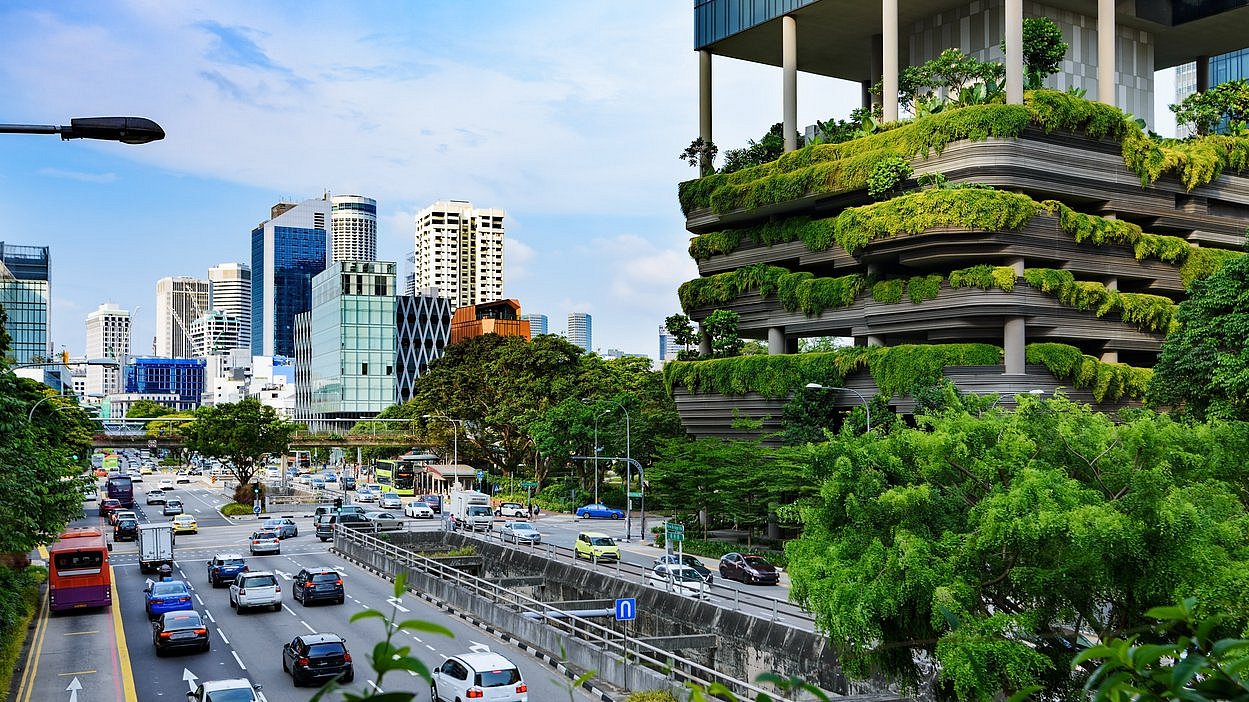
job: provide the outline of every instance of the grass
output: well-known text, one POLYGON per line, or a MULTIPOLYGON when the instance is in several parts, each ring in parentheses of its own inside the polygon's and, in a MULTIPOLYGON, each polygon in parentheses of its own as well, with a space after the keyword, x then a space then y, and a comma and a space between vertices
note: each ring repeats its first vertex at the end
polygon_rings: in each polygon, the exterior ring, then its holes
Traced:
POLYGON ((46 569, 38 566, 31 566, 21 571, 4 568, 0 578, 8 584, 17 586, 0 596, 7 600, 3 607, 4 613, 4 621, 0 623, 0 690, 9 690, 12 681, 12 677, 18 666, 18 659, 22 652, 29 626, 37 611, 39 585, 46 579, 47 573, 46 569))

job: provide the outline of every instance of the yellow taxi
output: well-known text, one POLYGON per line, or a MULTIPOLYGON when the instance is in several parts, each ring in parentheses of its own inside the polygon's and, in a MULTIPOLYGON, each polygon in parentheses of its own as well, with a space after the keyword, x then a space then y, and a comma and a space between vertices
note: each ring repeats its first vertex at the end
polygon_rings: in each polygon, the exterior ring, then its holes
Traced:
POLYGON ((186 514, 181 514, 174 517, 172 521, 172 529, 175 534, 180 533, 198 533, 197 521, 192 515, 186 514))

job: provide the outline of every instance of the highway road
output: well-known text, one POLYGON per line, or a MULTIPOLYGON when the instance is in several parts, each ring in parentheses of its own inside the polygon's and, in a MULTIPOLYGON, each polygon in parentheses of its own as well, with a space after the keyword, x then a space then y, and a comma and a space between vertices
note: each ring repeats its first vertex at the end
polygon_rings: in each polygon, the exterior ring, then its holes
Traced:
MULTIPOLYGON (((401 632, 396 636, 432 669, 450 655, 486 647, 516 662, 529 686, 531 701, 568 699, 568 680, 543 662, 412 596, 395 601, 392 584, 334 557, 312 533, 311 520, 300 518, 300 535, 283 542, 280 555, 248 556, 247 539, 256 522, 228 520, 215 511, 224 498, 200 482, 175 489, 199 522, 200 534, 177 536, 174 577, 185 580, 193 587, 196 609, 210 619, 212 647, 207 653, 176 653, 157 658, 151 642, 152 631, 143 608, 143 589, 149 576, 138 573, 136 547, 130 543, 116 543, 112 558, 116 590, 113 610, 58 616, 45 620, 45 633, 40 642, 40 665, 30 690, 30 700, 63 700, 77 702, 135 699, 145 702, 179 702, 197 681, 244 676, 263 686, 263 693, 270 702, 309 700, 315 691, 296 687, 281 666, 281 645, 304 633, 332 632, 344 637, 357 665, 354 689, 375 685, 375 674, 367 662, 373 645, 384 636, 384 625, 375 618, 352 623, 349 617, 368 608, 442 624, 454 633, 454 638, 401 632), (219 551, 241 552, 252 570, 271 570, 279 575, 285 604, 280 611, 253 611, 241 615, 228 606, 228 589, 213 589, 206 579, 206 561, 219 551), (343 573, 347 599, 345 604, 298 605, 290 596, 291 577, 304 566, 330 566, 343 573), (126 663, 132 672, 135 697, 126 694, 126 663), (66 690, 77 680, 82 690, 66 690), (118 625, 124 632, 124 640, 116 634, 118 625)), ((389 673, 379 686, 384 691, 416 691, 418 700, 430 699, 426 682, 405 672, 389 673)), ((156 506, 143 505, 143 490, 135 490, 141 521, 166 521, 156 506)), ((89 514, 75 525, 102 525, 94 503, 85 504, 89 514)), ((595 699, 582 690, 575 690, 573 700, 595 699)))

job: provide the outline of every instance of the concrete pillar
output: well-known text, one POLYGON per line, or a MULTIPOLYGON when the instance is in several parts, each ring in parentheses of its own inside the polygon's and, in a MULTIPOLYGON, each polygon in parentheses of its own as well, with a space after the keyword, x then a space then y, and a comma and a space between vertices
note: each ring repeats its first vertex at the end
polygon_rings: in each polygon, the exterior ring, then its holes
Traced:
POLYGON ((699 338, 698 351, 701 356, 710 356, 712 353, 711 337, 709 333, 700 329, 699 338))
POLYGON ((1023 257, 1016 257, 1008 260, 1006 264, 1014 269, 1016 277, 1022 277, 1024 273, 1026 261, 1023 257))
POLYGON ((1104 284, 1107 290, 1114 291, 1118 291, 1117 282, 1117 277, 1109 277, 1104 280, 1104 284))
MULTIPOLYGON (((869 87, 877 83, 882 81, 882 74, 883 46, 881 34, 876 34, 871 37, 869 51, 869 69, 870 73, 868 82, 869 87)), ((867 108, 881 104, 881 96, 869 93, 869 98, 870 102, 866 102, 863 107, 867 108)))
POLYGON ((1023 31, 1022 27, 1023 17, 1022 0, 1006 0, 1005 7, 1005 24, 1004 33, 1006 45, 1006 104, 1019 105, 1023 104, 1023 31))
POLYGON ((1097 101, 1113 106, 1116 102, 1116 54, 1115 50, 1116 42, 1115 0, 1098 0, 1097 38, 1098 56, 1097 70, 1098 90, 1097 101))
POLYGON ((1024 374, 1026 340, 1025 333, 1025 321, 1023 317, 1009 317, 1005 319, 1003 343, 1005 360, 1005 375, 1020 375, 1024 374))
POLYGON ((797 149, 797 36, 796 19, 787 15, 782 18, 782 54, 783 76, 783 121, 784 151, 789 152, 797 149))
POLYGON ((898 0, 882 0, 882 97, 883 121, 892 122, 898 120, 898 87, 899 59, 898 36, 898 0))
POLYGON ((1104 363, 1119 363, 1119 355, 1117 351, 1104 351, 1101 355, 1100 360, 1104 363))
POLYGON ((1209 56, 1203 56, 1195 57, 1196 92, 1201 93, 1209 90, 1209 56))
POLYGON ((768 327, 768 351, 769 355, 773 355, 784 354, 786 350, 785 345, 785 333, 783 327, 768 327))
POLYGON ((885 345, 882 337, 878 335, 867 335, 866 346, 871 347, 880 347, 885 345))
MULTIPOLYGON (((712 53, 707 50, 699 50, 699 136, 706 143, 713 143, 712 122, 712 53)), ((700 165, 700 174, 705 176, 710 174, 713 167, 711 160, 704 160, 700 165)))

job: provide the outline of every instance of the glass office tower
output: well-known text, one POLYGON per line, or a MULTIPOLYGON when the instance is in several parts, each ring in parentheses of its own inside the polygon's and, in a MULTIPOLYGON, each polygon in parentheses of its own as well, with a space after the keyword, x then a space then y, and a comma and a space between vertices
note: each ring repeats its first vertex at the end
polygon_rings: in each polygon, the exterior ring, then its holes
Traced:
POLYGON ((312 305, 312 278, 326 268, 329 240, 330 202, 326 199, 311 199, 298 204, 281 203, 273 207, 271 218, 252 231, 252 353, 256 356, 294 356, 294 319, 296 314, 310 310, 312 305))
POLYGON ((10 356, 18 363, 29 363, 39 358, 47 358, 49 353, 50 256, 49 247, 17 246, 0 241, 0 304, 8 314, 5 329, 11 337, 10 356))

